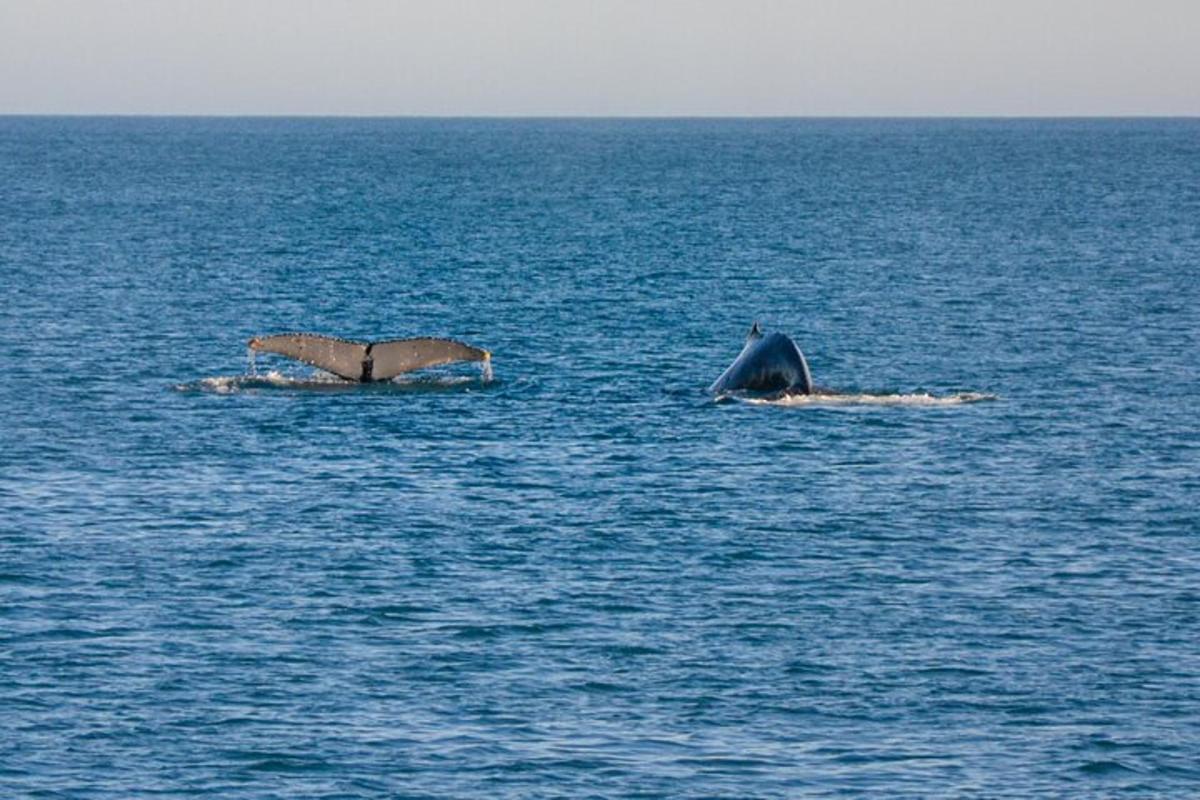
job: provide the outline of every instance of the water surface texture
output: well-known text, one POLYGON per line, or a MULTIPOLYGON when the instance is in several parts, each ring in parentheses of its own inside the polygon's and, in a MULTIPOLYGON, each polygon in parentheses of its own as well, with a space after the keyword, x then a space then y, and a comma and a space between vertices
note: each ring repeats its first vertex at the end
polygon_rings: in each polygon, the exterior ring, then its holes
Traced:
POLYGON ((0 131, 0 796, 60 798, 705 797, 1182 797, 1200 791, 1200 391, 1200 121, 542 121, 1 118, 0 131), (397 386, 349 387, 315 379, 310 369, 261 356, 247 379, 247 338, 291 329, 358 337, 455 336, 494 352, 493 382, 471 367, 397 386), (851 397, 770 405, 712 401, 703 390, 734 358, 753 319, 797 338, 817 382, 851 397))

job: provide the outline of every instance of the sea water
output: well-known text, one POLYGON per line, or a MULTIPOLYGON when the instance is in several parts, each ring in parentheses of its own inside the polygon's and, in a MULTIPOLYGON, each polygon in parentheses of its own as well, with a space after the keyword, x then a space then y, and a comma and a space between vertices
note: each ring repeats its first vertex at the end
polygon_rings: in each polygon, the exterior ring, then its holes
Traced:
POLYGON ((467 120, 0 118, 0 796, 72 798, 631 797, 1184 797, 1200 792, 1200 125, 1196 120, 467 120), (247 338, 291 329, 363 339, 447 335, 494 352, 493 381, 472 365, 361 388, 262 353, 248 369, 247 338), (703 390, 734 359, 753 320, 796 338, 818 383, 838 394, 773 403, 717 402, 703 390))

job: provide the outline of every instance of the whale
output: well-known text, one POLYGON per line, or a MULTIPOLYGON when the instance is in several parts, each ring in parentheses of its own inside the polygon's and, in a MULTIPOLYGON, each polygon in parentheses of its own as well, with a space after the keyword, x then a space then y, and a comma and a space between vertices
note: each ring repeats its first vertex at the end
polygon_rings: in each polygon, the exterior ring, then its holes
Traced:
POLYGON ((793 340, 780 332, 764 333, 756 321, 748 334, 741 352, 725 371, 712 384, 707 391, 718 396, 736 392, 768 395, 813 394, 814 388, 810 371, 805 357, 793 340))
POLYGON ((458 362, 490 362, 491 352, 451 339, 426 337, 372 341, 360 341, 310 333, 282 333, 249 339, 248 345, 252 351, 278 354, 319 368, 349 381, 364 383, 387 381, 404 373, 428 367, 458 362))

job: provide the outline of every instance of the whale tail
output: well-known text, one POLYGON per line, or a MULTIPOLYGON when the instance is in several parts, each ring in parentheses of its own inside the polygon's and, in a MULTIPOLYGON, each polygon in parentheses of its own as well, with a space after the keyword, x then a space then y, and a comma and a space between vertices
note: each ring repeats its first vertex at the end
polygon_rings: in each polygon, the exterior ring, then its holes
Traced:
POLYGON ((373 343, 305 333, 287 333, 249 339, 249 347, 256 351, 276 353, 322 369, 347 380, 363 382, 387 380, 407 372, 432 366, 464 361, 490 361, 490 352, 454 340, 435 338, 417 338, 390 340, 373 343))
POLYGON ((411 338, 378 342, 368 346, 368 355, 373 361, 373 374, 375 380, 387 380, 403 373, 432 366, 460 362, 490 362, 491 352, 453 340, 437 338, 411 338))

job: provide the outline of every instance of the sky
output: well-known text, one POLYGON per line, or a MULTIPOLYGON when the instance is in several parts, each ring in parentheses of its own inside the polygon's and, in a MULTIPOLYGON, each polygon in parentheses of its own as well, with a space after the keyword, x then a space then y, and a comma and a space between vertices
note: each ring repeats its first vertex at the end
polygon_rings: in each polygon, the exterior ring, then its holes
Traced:
POLYGON ((0 0, 0 113, 61 114, 607 116, 1200 115, 1200 0, 0 0))

